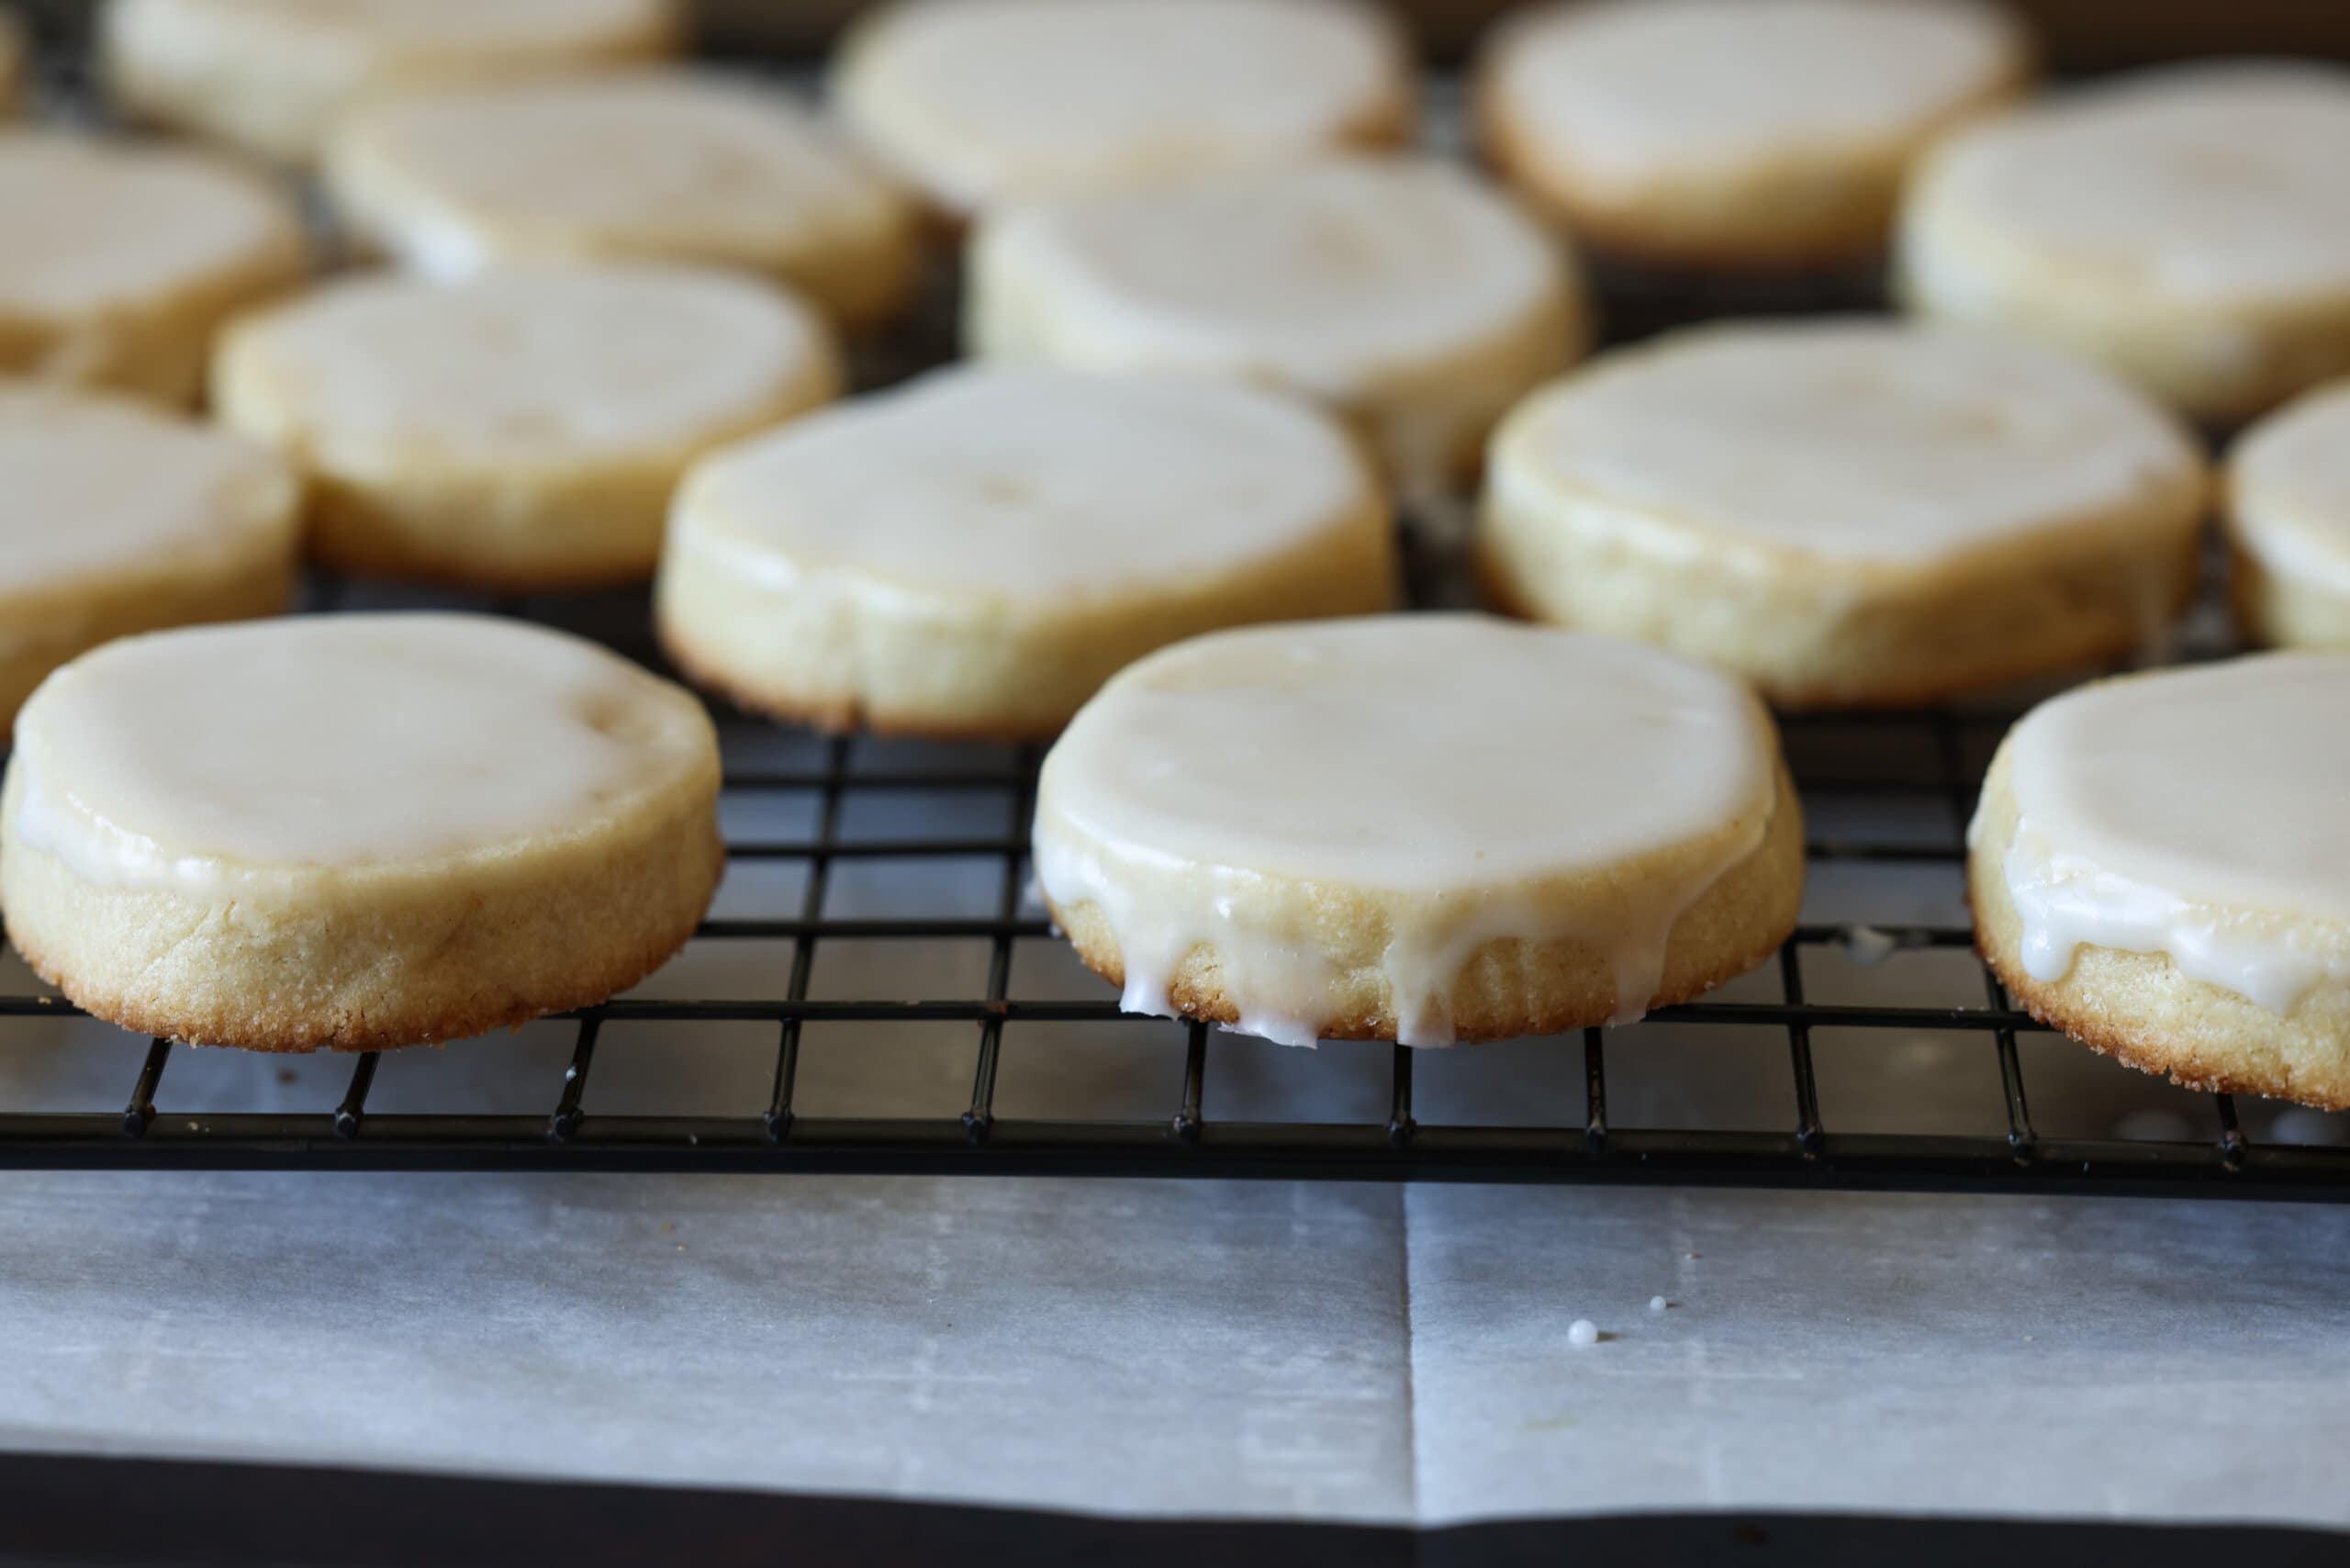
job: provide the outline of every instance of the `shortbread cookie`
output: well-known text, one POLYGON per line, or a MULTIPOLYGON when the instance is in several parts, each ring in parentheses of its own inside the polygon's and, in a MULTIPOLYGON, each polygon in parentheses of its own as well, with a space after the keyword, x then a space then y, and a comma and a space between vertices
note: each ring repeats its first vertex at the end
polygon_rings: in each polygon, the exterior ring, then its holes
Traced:
POLYGON ((297 217, 285 196, 246 171, 204 154, 55 133, 0 132, 0 373, 119 389, 175 405, 190 403, 202 386, 206 355, 217 328, 229 314, 295 285, 307 270, 306 246, 297 217))
POLYGON ((0 805, 0 896, 10 937, 36 970, 92 1014, 147 1034, 265 1050, 373 1049, 466 1036, 598 1002, 643 978, 684 944, 709 902, 723 862, 714 813, 721 768, 711 720, 690 695, 592 644, 541 628, 481 617, 434 614, 309 617, 140 636, 112 643, 58 671, 24 708, 0 805))
POLYGON ((1090 967, 1123 988, 1126 1011, 1209 1019, 1287 1044, 1369 1037, 1432 1047, 1628 1020, 1702 991, 1763 961, 1794 927, 1803 876, 1802 823, 1769 717, 1734 679, 1638 644, 1462 616, 1417 615, 1228 631, 1179 644, 1129 667, 1087 705, 1045 760, 1035 831, 1034 867, 1052 915, 1090 967))
POLYGON ((2288 653, 2117 679, 2077 689, 2032 710, 2010 733, 1994 761, 1970 834, 1969 877, 1979 948, 2008 989, 2035 1017, 2128 1064, 2202 1090, 2277 1095, 2332 1109, 2350 1108, 2350 655, 2288 653))
POLYGON ((409 266, 446 281, 516 262, 652 259, 739 266, 790 285, 845 326, 865 326, 893 314, 906 300, 919 264, 916 207, 784 95, 715 72, 640 70, 512 84, 457 86, 399 95, 348 117, 329 144, 327 181, 336 206, 356 230, 409 266))
POLYGON ((1898 247, 1898 286, 1913 308, 1936 317, 2032 334, 2105 362, 2199 418, 2236 422, 2350 366, 2350 180, 2344 180, 2343 149, 2350 144, 2350 70, 2274 62, 2176 68, 2087 89, 1958 131, 1924 159, 1904 203, 1898 247))
POLYGON ((1478 540, 1480 566, 1495 599, 1522 614, 1639 638, 1737 670, 1789 708, 1904 704, 2114 655, 2153 640, 2188 595, 2206 485, 2202 457, 2173 419, 2130 386, 2093 367, 2022 342, 1851 317, 1795 324, 1707 326, 1607 356, 1537 395, 1512 415, 1494 442, 1478 540))
POLYGON ((1867 260, 1884 248, 1904 171, 1922 147, 1953 123, 2018 92, 2031 73, 2031 49, 2007 15, 1970 0, 1615 0, 1539 10, 1505 28, 1482 64, 1476 97, 1481 137, 1495 163, 1539 201, 1560 211, 1592 247, 1636 260, 1712 268, 1825 266, 1867 260))
POLYGON ((1338 410, 1370 440, 1397 478, 1415 489, 1473 469, 1484 434, 1511 402, 1580 353, 1587 329, 1579 280, 1563 251, 1510 203, 1461 171, 1427 159, 1362 156, 1013 206, 985 219, 972 243, 966 335, 975 353, 1109 370, 1179 371, 1229 375, 1304 391, 1338 410))
POLYGON ((872 149, 949 214, 967 215, 1007 197, 1073 192, 1257 164, 1343 146, 1401 142, 1414 119, 1410 67, 1396 30, 1371 8, 1341 0, 910 0, 854 28, 832 73, 832 94, 846 119, 872 149))
POLYGON ((791 297, 758 281, 713 270, 618 265, 501 272, 457 286, 374 275, 337 285, 237 325, 215 366, 213 400, 226 422, 285 452, 314 481, 313 554, 331 566, 362 572, 520 590, 622 582, 651 576, 669 496, 690 461, 704 451, 830 399, 841 382, 836 353, 822 318, 791 297))
POLYGON ((102 70, 118 105, 151 121, 218 138, 274 162, 306 164, 319 153, 336 118, 357 101, 386 88, 467 79, 500 81, 664 55, 677 48, 683 20, 677 0, 108 0, 100 39, 102 70))
POLYGON ((1197 633, 1244 622, 1371 611, 1392 604, 1395 569, 1390 515, 1364 457, 1326 415, 1283 395, 1205 380, 1114 376, 1038 366, 957 367, 843 406, 719 453, 697 466, 679 494, 663 557, 656 603, 663 640, 680 667, 752 708, 826 726, 1014 737, 1054 734, 1112 674, 1147 652, 1197 633))
POLYGON ((53 668, 96 644, 136 631, 273 613, 285 606, 292 591, 300 516, 300 488, 290 470, 273 454, 233 436, 172 418, 128 400, 0 382, 0 741, 18 706, 53 668))
POLYGON ((2350 380, 2308 394, 2250 430, 2231 454, 2227 473, 2227 519, 2233 552, 2232 596, 2243 628, 2256 640, 2283 644, 2350 649, 2350 380))

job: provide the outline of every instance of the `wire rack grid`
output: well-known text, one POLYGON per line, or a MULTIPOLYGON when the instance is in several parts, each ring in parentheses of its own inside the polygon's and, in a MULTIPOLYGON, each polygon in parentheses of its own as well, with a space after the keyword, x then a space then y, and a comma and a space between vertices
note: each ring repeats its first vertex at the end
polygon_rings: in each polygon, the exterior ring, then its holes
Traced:
MULTIPOLYGON (((433 1050, 279 1062, 121 1036, 0 957, 0 1168, 107 1167, 1033 1173, 1661 1182, 2342 1198, 2350 1195, 2346 1120, 2194 1095, 2113 1068, 2046 1034, 1975 961, 1957 881, 1964 830, 1989 750, 2020 706, 1787 719, 1788 750, 1812 824, 1806 921, 1757 976, 1626 1028, 1441 1053, 1338 1044, 1297 1053, 1188 1025, 1124 1016, 1108 988, 1076 970, 1029 896, 1025 831, 1040 754, 1036 747, 923 746, 792 734, 724 714, 728 884, 684 956, 646 988, 514 1036, 433 1050), (378 1085, 415 1061, 433 1069, 396 1093, 378 1085), (706 1092, 691 1105, 664 1103, 679 1081, 706 1092), (2026 1069, 2046 1094, 2037 1120, 2026 1069)), ((1748 286, 1599 276, 1613 339, 1724 314, 1866 308, 1871 279, 1748 286)), ((584 630, 655 664, 642 593, 475 605, 584 630)), ((953 280, 943 277, 908 330, 856 353, 860 385, 894 381, 952 353, 953 280)), ((1409 599, 1425 607, 1465 602, 1456 526, 1404 525, 1409 599)), ((319 581, 309 610, 453 600, 371 585, 319 581)))

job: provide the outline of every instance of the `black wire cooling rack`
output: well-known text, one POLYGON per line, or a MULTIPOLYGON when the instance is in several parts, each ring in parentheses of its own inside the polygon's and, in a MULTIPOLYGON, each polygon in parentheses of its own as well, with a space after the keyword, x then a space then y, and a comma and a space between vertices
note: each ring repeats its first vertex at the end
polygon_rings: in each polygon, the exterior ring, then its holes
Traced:
MULTIPOLYGON (((1811 885, 1832 892, 1757 977, 1623 1029, 1442 1053, 1336 1045, 1296 1054, 1191 1025, 1124 1017, 1108 988, 1074 972, 1028 895, 1025 832, 1039 753, 1035 747, 915 747, 796 735, 726 715, 728 886, 677 969, 691 980, 697 953, 756 950, 750 996, 658 986, 539 1025, 529 1051, 485 1040, 420 1052, 452 1068, 440 1103, 385 1103, 377 1079, 392 1058, 304 1058, 308 1103, 278 1092, 297 1068, 124 1036, 80 1015, 10 958, 0 969, 0 1167, 990 1173, 1629 1182, 2348 1198, 2350 1119, 2238 1106, 2124 1072, 2046 1033, 1975 963, 1956 884, 1964 828, 1987 756, 2020 705, 1998 706, 1786 720, 1785 741, 1812 825, 1811 885), (670 1071, 666 1042, 723 1025, 726 1092, 685 1111, 642 1093, 590 1100, 591 1086, 670 1071), (953 1103, 890 1104, 891 1054, 918 1034, 928 1080, 954 1072, 953 1103), (859 871, 912 870, 912 891, 879 908, 837 896, 859 871), (846 1060, 864 1075, 845 1105, 810 1090, 846 1060), (854 949, 861 988, 820 983, 828 958, 854 949), (239 1070, 177 1104, 174 1091, 226 1057, 239 1070), (789 830, 760 826, 759 802, 794 803, 789 830), (2026 1068, 2060 1108, 2036 1122, 2026 1068), (924 870, 954 867, 956 897, 937 898, 924 870), (948 948, 985 960, 941 968, 927 959, 948 948), (1112 1055, 1136 1070, 1104 1078, 1112 1055)), ((1599 291, 1616 340, 1710 315, 1869 307, 1871 280, 1751 286, 1602 275, 1599 291)), ((642 594, 476 606, 583 628, 654 663, 642 594)), ((858 381, 878 385, 944 358, 952 341, 951 279, 943 281, 912 329, 856 352, 858 381)), ((1405 531, 1410 597, 1421 606, 1464 602, 1457 532, 1423 518, 1405 531)), ((313 611, 375 601, 363 585, 314 584, 313 611)), ((73 107, 79 73, 51 54, 50 90, 73 107)))

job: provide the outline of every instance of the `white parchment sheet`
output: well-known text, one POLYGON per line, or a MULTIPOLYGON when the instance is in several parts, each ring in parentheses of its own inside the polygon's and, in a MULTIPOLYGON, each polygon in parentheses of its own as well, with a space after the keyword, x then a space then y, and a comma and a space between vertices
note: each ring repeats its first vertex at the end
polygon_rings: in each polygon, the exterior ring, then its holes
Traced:
POLYGON ((12 1177, 0 1185, 0 1440, 11 1446, 865 1493, 1079 1508, 1437 1521, 1508 1514, 1739 1506, 2350 1522, 2340 1457, 2350 1445, 2350 1212, 2322 1207, 1704 1193, 1116 1182, 220 1175, 12 1177), (1579 1316, 1603 1326, 1601 1344, 1571 1348, 1564 1330, 1579 1316))

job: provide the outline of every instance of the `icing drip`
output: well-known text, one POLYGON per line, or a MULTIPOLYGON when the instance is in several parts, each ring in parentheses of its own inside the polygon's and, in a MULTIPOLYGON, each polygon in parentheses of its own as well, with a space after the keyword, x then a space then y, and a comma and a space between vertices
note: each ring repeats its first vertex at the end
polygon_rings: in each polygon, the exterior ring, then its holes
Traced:
POLYGON ((2143 954, 2164 954, 2188 977, 2227 989, 2279 1015, 2288 1014, 2321 980, 2350 981, 2350 952, 2333 951, 2289 921, 2199 905, 2131 878, 2102 871, 2080 857, 2053 854, 2029 823, 2021 823, 2001 864, 2022 927, 2020 956, 2026 973, 2045 983, 2060 982, 2070 973, 2084 945, 2143 954))
MULTIPOLYGON (((2083 946, 2166 956, 2181 972, 2287 1015, 2319 985, 2350 983, 2350 811, 2341 783, 2350 773, 2350 658, 2288 654, 2097 684, 2043 704, 2017 726, 2006 747, 2017 820, 2000 870, 2021 924, 2021 959, 2027 973, 2044 983, 2065 980, 2083 946)), ((1984 845, 1987 822, 1980 812, 1969 832, 1970 849, 1984 845)))

